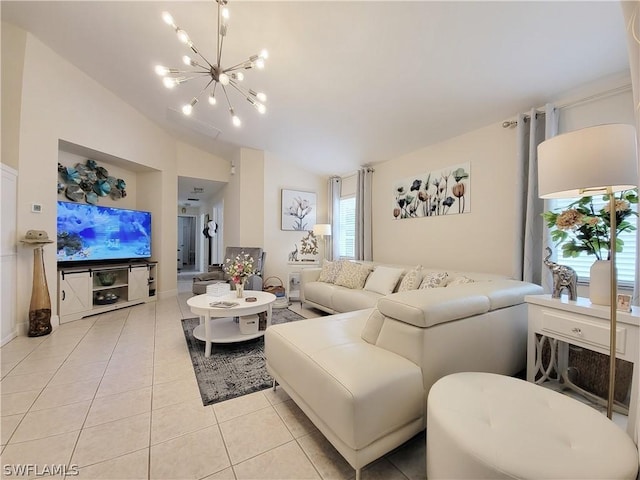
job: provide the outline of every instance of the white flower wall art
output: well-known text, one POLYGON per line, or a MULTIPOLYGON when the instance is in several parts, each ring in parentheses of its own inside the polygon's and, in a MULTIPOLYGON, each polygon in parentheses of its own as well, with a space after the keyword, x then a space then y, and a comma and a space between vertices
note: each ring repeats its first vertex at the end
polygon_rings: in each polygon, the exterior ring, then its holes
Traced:
POLYGON ((282 211, 281 230, 307 231, 311 230, 316 223, 316 194, 312 192, 282 189, 282 211))
POLYGON ((470 211, 471 204, 470 199, 470 162, 406 178, 395 183, 393 194, 393 208, 392 213, 394 219, 400 219, 439 216, 466 213, 470 211))

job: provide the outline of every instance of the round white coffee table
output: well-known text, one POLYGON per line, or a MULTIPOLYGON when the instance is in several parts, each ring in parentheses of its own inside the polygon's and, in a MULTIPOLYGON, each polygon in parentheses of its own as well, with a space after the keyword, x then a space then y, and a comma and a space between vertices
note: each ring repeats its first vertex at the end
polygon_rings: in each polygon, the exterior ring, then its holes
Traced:
POLYGON ((230 343, 250 340, 264 335, 265 329, 253 334, 241 334, 238 323, 234 322, 234 317, 238 317, 257 314, 263 312, 267 312, 267 328, 271 325, 272 313, 272 305, 277 297, 269 292, 245 290, 243 298, 237 298, 235 291, 228 295, 220 297, 215 297, 205 294, 195 296, 188 299, 187 304, 193 313, 200 317, 200 325, 193 330, 194 337, 205 342, 205 357, 211 356, 211 343, 230 343), (239 305, 225 308, 214 307, 209 304, 217 301, 235 302, 239 305), (253 302, 245 301, 248 297, 253 297, 257 300, 253 302))

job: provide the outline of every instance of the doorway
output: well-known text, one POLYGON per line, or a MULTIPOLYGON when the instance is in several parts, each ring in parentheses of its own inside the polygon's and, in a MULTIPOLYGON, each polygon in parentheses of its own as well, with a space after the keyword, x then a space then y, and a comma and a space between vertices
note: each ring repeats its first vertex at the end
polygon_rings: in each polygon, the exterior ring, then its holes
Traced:
POLYGON ((187 272, 192 272, 196 271, 196 218, 193 216, 178 216, 178 226, 177 230, 178 234, 177 249, 177 269, 178 273, 187 272))

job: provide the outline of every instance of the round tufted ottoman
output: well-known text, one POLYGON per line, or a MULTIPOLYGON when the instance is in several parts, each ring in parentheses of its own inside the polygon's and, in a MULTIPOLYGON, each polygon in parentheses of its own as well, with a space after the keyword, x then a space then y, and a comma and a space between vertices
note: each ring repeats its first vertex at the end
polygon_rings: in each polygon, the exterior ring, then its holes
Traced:
POLYGON ((458 373, 442 378, 434 384, 428 395, 427 414, 427 476, 428 480, 447 479, 581 479, 635 479, 638 469, 638 449, 626 432, 594 409, 566 396, 526 381, 499 375, 483 373, 458 373))

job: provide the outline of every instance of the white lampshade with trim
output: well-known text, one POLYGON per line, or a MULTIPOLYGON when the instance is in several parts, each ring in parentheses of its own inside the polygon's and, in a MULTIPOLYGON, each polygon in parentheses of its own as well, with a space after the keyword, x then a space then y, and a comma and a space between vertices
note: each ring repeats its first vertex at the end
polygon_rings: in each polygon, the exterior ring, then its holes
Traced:
POLYGON ((607 187, 611 188, 611 193, 635 188, 637 184, 637 151, 635 130, 634 126, 623 124, 607 124, 585 128, 556 136, 541 143, 538 147, 538 181, 539 197, 547 199, 598 195, 607 193, 607 187))
POLYGON ((332 232, 331 231, 331 225, 329 224, 318 224, 314 225, 313 230, 314 235, 319 236, 331 236, 332 232))

